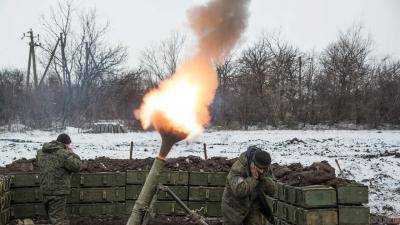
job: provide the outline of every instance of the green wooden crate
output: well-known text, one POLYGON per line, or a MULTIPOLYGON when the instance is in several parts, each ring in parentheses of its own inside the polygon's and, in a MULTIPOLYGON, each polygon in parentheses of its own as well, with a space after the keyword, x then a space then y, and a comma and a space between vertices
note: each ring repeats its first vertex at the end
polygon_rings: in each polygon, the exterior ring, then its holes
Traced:
POLYGON ((216 201, 220 202, 222 199, 222 197, 224 189, 223 187, 203 187, 199 186, 197 187, 190 187, 189 192, 189 201, 209 201, 213 202, 216 201))
POLYGON ((336 209, 309 209, 309 210, 301 208, 297 208, 296 213, 296 220, 295 224, 300 225, 338 225, 338 214, 336 209))
POLYGON ((139 185, 143 185, 149 172, 150 171, 127 171, 126 176, 126 184, 132 184, 139 185))
POLYGON ((193 210, 206 217, 220 217, 222 216, 221 209, 221 203, 219 202, 189 202, 188 207, 192 210, 193 210))
POLYGON ((136 200, 138 197, 143 186, 141 185, 126 185, 126 194, 125 196, 127 200, 136 200))
POLYGON ((273 214, 276 214, 277 212, 277 204, 278 200, 270 196, 266 195, 264 195, 264 197, 268 205, 272 211, 273 214))
POLYGON ((46 212, 43 204, 39 203, 33 203, 29 204, 13 204, 11 207, 11 218, 14 219, 19 219, 30 218, 34 216, 46 216, 46 212))
MULTIPOLYGON (((74 215, 87 216, 94 215, 122 215, 127 213, 127 205, 124 203, 98 203, 94 204, 67 204, 67 213, 74 215)), ((17 219, 30 218, 34 216, 46 216, 44 205, 37 203, 31 204, 16 204, 12 205, 11 210, 11 219, 17 219)))
POLYGON ((10 191, 11 183, 11 178, 10 176, 0 175, 0 196, 1 196, 5 193, 10 191))
POLYGON ((4 192, 2 196, 0 198, 0 211, 2 211, 10 207, 11 201, 11 193, 9 190, 8 192, 4 192))
POLYGON ((100 173, 86 173, 74 174, 72 177, 71 182, 71 186, 74 187, 112 187, 125 186, 126 180, 126 173, 124 172, 104 172, 100 173))
POLYGON ((163 171, 160 178, 160 183, 170 186, 173 185, 180 185, 180 186, 184 185, 188 185, 189 179, 189 173, 186 171, 163 171))
POLYGON ((174 201, 156 201, 154 207, 154 212, 159 215, 185 215, 185 211, 183 209, 179 204, 174 201))
MULTIPOLYGON (((187 201, 189 197, 188 194, 189 189, 188 186, 167 186, 183 201, 187 201)), ((164 191, 159 191, 157 198, 159 200, 174 200, 168 192, 164 191)))
POLYGON ((339 187, 337 189, 337 196, 338 204, 349 205, 358 205, 367 204, 369 196, 368 187, 364 185, 360 184, 350 184, 350 185, 339 187))
POLYGON ((193 186, 217 186, 224 187, 226 183, 226 178, 228 173, 224 172, 190 172, 189 184, 193 186))
POLYGON ((285 218, 287 222, 294 223, 296 223, 297 222, 296 217, 298 208, 296 206, 289 204, 287 204, 286 207, 286 214, 285 218))
POLYGON ((370 211, 369 207, 361 206, 343 206, 339 205, 338 210, 339 225, 369 225, 370 223, 370 211))
POLYGON ((277 191, 275 193, 274 197, 279 200, 281 201, 285 201, 285 184, 281 183, 282 182, 277 182, 276 185, 277 191))
POLYGON ((1 225, 5 225, 9 223, 10 219, 10 209, 5 209, 1 211, 0 214, 0 223, 1 225))
POLYGON ((68 197, 68 203, 92 203, 115 202, 121 202, 125 201, 125 187, 115 187, 113 188, 85 188, 75 189, 75 188, 71 190, 71 194, 68 197))
POLYGON ((296 202, 296 187, 288 185, 285 185, 281 188, 283 188, 283 193, 284 193, 282 197, 286 203, 295 204, 296 202))
POLYGON ((125 203, 98 203, 94 204, 76 204, 68 205, 67 210, 69 214, 80 216, 104 215, 125 215, 127 211, 125 203))
POLYGON ((11 178, 11 186, 12 188, 17 187, 35 187, 40 185, 39 174, 37 173, 16 173, 12 174, 8 174, 11 178))
MULTIPOLYGON (((189 181, 189 173, 186 171, 163 171, 161 174, 160 179, 160 183, 171 186, 172 185, 177 185, 181 186, 183 185, 187 185, 189 181)), ((149 172, 150 171, 127 171, 126 183, 129 184, 143 185, 149 172)))
POLYGON ((320 185, 317 185, 313 186, 309 186, 296 188, 296 196, 295 201, 296 205, 306 208, 326 208, 335 207, 337 204, 336 192, 334 188, 324 186, 320 185))
POLYGON ((39 187, 29 187, 27 188, 13 188, 11 192, 11 203, 13 204, 34 203, 38 203, 43 201, 43 196, 41 191, 39 187))
POLYGON ((280 201, 277 201, 276 214, 277 217, 283 220, 287 220, 288 214, 288 204, 284 202, 280 201))

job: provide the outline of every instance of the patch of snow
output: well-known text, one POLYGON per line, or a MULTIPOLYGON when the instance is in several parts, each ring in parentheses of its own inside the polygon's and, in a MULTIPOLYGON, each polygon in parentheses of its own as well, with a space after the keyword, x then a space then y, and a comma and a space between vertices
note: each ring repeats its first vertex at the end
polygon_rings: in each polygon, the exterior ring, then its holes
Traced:
MULTIPOLYGON (((372 212, 383 213, 387 207, 395 209, 392 213, 400 214, 400 159, 393 156, 371 157, 364 157, 368 155, 377 155, 388 152, 400 151, 400 130, 386 130, 382 131, 372 130, 255 130, 253 131, 207 131, 201 136, 192 140, 178 143, 171 152, 169 157, 175 157, 192 155, 203 156, 203 143, 207 143, 208 157, 219 156, 232 158, 240 155, 249 145, 256 145, 270 152, 274 163, 287 164, 299 162, 305 165, 309 165, 316 161, 326 160, 339 171, 334 159, 337 159, 344 174, 347 178, 356 180, 370 187, 370 206, 372 212)), ((155 132, 110 133, 96 134, 82 133, 76 128, 69 127, 66 131, 71 137, 77 153, 85 159, 103 156, 113 158, 128 158, 130 142, 133 141, 134 150, 133 157, 138 158, 154 157, 157 153, 161 144, 159 135, 155 132)), ((19 158, 34 158, 43 143, 48 142, 56 138, 59 133, 33 130, 22 133, 16 132, 0 133, 0 165, 3 166, 19 158)))

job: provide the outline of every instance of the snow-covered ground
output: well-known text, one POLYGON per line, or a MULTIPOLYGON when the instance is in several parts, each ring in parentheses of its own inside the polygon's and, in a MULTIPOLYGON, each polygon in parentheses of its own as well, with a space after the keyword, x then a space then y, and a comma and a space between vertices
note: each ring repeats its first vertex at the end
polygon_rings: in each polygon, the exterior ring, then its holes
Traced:
MULTIPOLYGON (((299 162, 309 166, 312 162, 326 160, 338 170, 335 162, 337 158, 346 178, 353 179, 370 186, 370 205, 373 212, 382 213, 388 212, 392 214, 400 214, 400 159, 394 156, 364 157, 368 155, 377 155, 386 151, 400 151, 400 131, 354 130, 263 130, 256 131, 211 131, 192 141, 179 143, 168 156, 173 157, 193 155, 203 156, 203 143, 207 143, 208 155, 215 156, 236 157, 250 145, 258 145, 271 153, 274 162, 285 164, 299 162), (302 140, 298 142, 289 141, 295 138, 302 140)), ((102 156, 113 158, 128 158, 130 141, 134 142, 134 157, 139 158, 154 157, 160 147, 160 138, 156 132, 143 132, 119 134, 88 134, 78 133, 78 129, 70 128, 66 131, 71 135, 77 153, 86 159, 102 156)), ((0 133, 0 167, 20 158, 33 158, 42 144, 56 138, 56 133, 41 131, 29 131, 25 133, 0 133)))

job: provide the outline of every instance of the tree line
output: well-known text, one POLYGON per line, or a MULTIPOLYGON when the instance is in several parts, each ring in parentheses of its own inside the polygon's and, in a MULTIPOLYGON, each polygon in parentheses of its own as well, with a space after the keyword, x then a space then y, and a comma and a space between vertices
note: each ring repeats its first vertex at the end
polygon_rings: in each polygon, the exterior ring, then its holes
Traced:
MULTIPOLYGON (((251 126, 294 126, 300 124, 331 124, 347 122, 377 127, 383 124, 400 125, 400 60, 389 57, 379 58, 374 56, 372 39, 364 35, 361 27, 353 27, 340 33, 322 52, 306 52, 277 35, 263 35, 255 42, 243 48, 235 54, 227 56, 222 60, 214 61, 219 80, 219 85, 214 102, 210 107, 212 115, 211 126, 221 126, 227 128, 247 128, 251 126)), ((127 51, 126 47, 109 43, 106 38, 109 27, 109 23, 100 23, 94 10, 77 11, 72 3, 67 1, 52 9, 50 15, 42 18, 43 29, 41 50, 38 57, 43 69, 47 64, 58 39, 62 38, 61 46, 54 56, 46 76, 40 86, 35 88, 25 83, 26 73, 17 69, 1 69, 0 74, 0 125, 19 122, 34 128, 44 128, 72 126, 81 126, 85 123, 101 120, 124 120, 134 128, 140 128, 133 115, 133 110, 138 107, 145 93, 173 74, 178 66, 185 58, 185 49, 188 45, 185 35, 175 32, 167 39, 142 51, 138 66, 132 69, 126 69, 127 51)))

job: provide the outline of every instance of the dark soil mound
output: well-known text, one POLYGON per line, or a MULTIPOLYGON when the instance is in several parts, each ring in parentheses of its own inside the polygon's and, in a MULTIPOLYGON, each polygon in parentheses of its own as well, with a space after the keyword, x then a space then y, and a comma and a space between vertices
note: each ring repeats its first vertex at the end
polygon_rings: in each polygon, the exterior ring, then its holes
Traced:
MULTIPOLYGON (((165 168, 169 170, 194 171, 209 172, 221 172, 228 171, 236 159, 229 159, 222 157, 214 157, 204 161, 201 157, 189 156, 187 157, 183 157, 167 159, 165 168)), ((131 160, 127 159, 112 159, 105 157, 98 157, 100 158, 84 160, 80 171, 84 173, 101 172, 112 172, 132 170, 149 170, 151 167, 154 160, 153 158, 139 159, 135 159, 131 160)), ((1 170, 7 173, 14 172, 38 172, 38 167, 35 159, 21 159, 13 162, 13 163, 6 165, 5 169, 1 170)))
POLYGON ((277 164, 273 164, 272 167, 275 177, 280 181, 284 183, 288 184, 292 186, 299 186, 297 187, 312 185, 325 185, 334 187, 341 186, 351 183, 351 181, 345 179, 337 178, 335 174, 335 169, 331 166, 325 161, 320 162, 316 162, 309 166, 304 167, 298 163, 291 164, 287 166, 281 166, 277 164))

